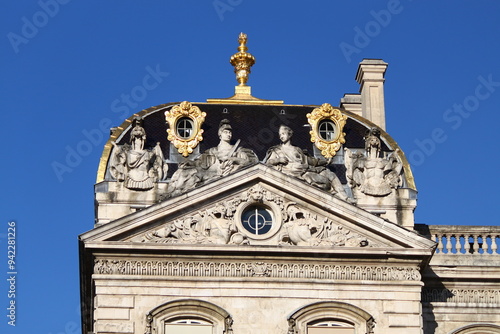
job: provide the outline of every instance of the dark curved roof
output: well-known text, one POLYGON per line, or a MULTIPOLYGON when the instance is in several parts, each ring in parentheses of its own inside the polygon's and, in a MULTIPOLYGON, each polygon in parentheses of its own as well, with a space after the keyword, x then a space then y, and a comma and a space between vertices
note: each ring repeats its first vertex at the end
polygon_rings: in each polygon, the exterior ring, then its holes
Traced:
MULTIPOLYGON (((260 160, 264 159, 266 153, 269 148, 280 143, 277 130, 282 123, 293 129, 292 144, 306 150, 313 155, 313 144, 310 139, 310 128, 306 115, 319 106, 313 105, 278 105, 244 104, 192 103, 206 113, 206 117, 202 126, 203 132, 203 140, 199 145, 199 153, 219 144, 218 132, 219 123, 223 119, 229 119, 233 133, 233 141, 240 140, 240 147, 250 148, 256 153, 260 160)), ((167 130, 169 126, 165 119, 164 113, 178 103, 171 103, 149 108, 133 115, 114 131, 104 149, 98 172, 97 182, 104 180, 106 168, 111 149, 111 142, 115 140, 118 145, 128 143, 133 120, 138 117, 142 118, 142 125, 146 131, 147 137, 146 146, 153 147, 158 141, 166 158, 170 153, 170 145, 167 139, 167 130)), ((346 142, 345 146, 351 148, 364 148, 364 136, 368 128, 377 126, 367 120, 346 111, 341 111, 348 117, 344 130, 346 142)), ((399 146, 381 129, 382 151, 394 151, 399 146)), ((400 156, 405 166, 405 173, 406 183, 408 187, 415 189, 411 171, 404 155, 400 151, 400 156)), ((338 164, 331 166, 344 184, 345 181, 345 169, 343 165, 338 164)), ((176 164, 170 164, 169 169, 169 177, 177 168, 176 164)))

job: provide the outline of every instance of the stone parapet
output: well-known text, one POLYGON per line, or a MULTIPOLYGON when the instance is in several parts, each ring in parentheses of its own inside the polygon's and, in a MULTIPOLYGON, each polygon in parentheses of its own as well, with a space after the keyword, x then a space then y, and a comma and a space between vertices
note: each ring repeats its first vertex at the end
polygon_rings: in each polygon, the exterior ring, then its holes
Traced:
POLYGON ((470 255, 479 256, 491 256, 500 255, 499 247, 500 243, 500 226, 471 226, 449 225, 419 225, 415 224, 415 229, 419 232, 427 236, 438 243, 436 254, 452 256, 470 255))

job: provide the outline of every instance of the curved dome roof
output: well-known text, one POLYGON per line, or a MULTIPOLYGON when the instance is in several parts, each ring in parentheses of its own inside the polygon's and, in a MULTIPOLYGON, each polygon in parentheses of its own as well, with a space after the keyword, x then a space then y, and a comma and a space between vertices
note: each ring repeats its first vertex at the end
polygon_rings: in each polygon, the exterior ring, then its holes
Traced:
MULTIPOLYGON (((269 148, 280 143, 278 129, 281 124, 288 126, 293 130, 292 144, 316 156, 320 155, 311 140, 310 130, 307 115, 319 106, 315 105, 255 104, 251 102, 245 104, 203 103, 191 103, 207 114, 201 127, 203 131, 203 139, 196 148, 187 158, 192 159, 209 148, 217 146, 219 141, 218 128, 221 120, 226 119, 230 122, 233 134, 233 142, 240 140, 240 146, 253 150, 261 162, 265 158, 266 152, 269 148)), ((105 145, 99 164, 96 183, 109 179, 109 165, 113 143, 120 145, 128 143, 134 120, 140 118, 146 133, 146 147, 152 147, 159 143, 164 157, 169 166, 167 181, 177 169, 177 164, 183 159, 167 138, 167 131, 169 125, 165 118, 165 112, 170 110, 181 102, 175 102, 160 105, 145 109, 129 117, 119 127, 115 128, 105 145)), ((365 149, 364 137, 370 129, 375 128, 379 129, 383 152, 396 152, 403 165, 403 187, 416 190, 415 184, 410 166, 402 150, 391 136, 368 120, 348 111, 340 109, 347 118, 343 131, 345 135, 345 142, 343 146, 350 149, 365 149)), ((346 183, 344 162, 341 149, 330 165, 342 183, 346 183)))

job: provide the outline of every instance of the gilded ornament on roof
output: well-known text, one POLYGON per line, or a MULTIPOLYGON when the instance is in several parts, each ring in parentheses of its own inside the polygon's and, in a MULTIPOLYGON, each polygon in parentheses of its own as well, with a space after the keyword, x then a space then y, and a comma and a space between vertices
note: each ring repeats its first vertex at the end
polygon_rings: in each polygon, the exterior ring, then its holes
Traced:
POLYGON ((169 129, 167 129, 168 136, 167 138, 177 149, 180 154, 185 157, 192 153, 194 148, 203 140, 203 130, 201 127, 206 117, 206 113, 201 111, 199 107, 192 105, 189 101, 185 101, 175 106, 165 112, 165 118, 169 125, 169 129))
POLYGON ((320 150, 322 155, 326 158, 329 159, 335 156, 337 152, 345 141, 345 134, 343 131, 347 118, 339 109, 332 107, 329 103, 325 103, 320 107, 315 108, 312 112, 307 114, 308 121, 311 126, 310 136, 311 134, 311 142, 314 142, 316 147, 320 150))
POLYGON ((250 72, 251 72, 251 68, 255 63, 255 59, 253 55, 247 52, 248 49, 246 45, 247 41, 247 35, 241 32, 238 40, 240 44, 238 48, 238 52, 231 56, 230 63, 235 67, 234 71, 236 75, 236 79, 240 86, 246 86, 250 72))

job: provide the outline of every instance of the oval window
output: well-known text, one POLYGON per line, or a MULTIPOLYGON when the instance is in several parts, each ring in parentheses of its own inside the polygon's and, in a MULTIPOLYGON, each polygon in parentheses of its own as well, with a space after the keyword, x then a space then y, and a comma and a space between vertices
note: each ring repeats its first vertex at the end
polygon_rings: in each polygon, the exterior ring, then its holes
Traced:
POLYGON ((333 141, 335 138, 337 134, 336 133, 336 126, 334 122, 328 119, 321 120, 318 126, 318 131, 319 135, 323 140, 328 141, 333 141))
POLYGON ((176 126, 176 131, 178 136, 183 139, 188 139, 192 137, 194 130, 194 123, 192 119, 187 117, 183 117, 178 120, 176 126))

